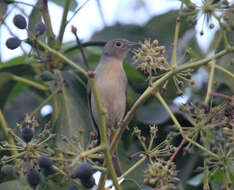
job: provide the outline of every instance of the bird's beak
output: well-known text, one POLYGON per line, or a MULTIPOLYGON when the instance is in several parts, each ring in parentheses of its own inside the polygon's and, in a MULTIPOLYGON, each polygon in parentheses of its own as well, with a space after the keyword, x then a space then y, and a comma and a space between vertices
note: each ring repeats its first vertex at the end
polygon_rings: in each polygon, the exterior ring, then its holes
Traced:
POLYGON ((134 42, 128 41, 127 46, 130 48, 132 48, 140 44, 138 42, 134 42))

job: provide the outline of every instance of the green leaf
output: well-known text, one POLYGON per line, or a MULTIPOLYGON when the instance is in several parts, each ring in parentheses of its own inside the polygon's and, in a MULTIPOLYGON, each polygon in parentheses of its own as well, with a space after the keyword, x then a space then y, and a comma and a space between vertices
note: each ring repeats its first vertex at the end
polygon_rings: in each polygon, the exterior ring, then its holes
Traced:
POLYGON ((68 188, 66 187, 70 185, 65 184, 62 185, 58 182, 60 181, 55 181, 57 182, 50 180, 46 180, 44 181, 43 181, 37 189, 40 190, 56 190, 54 189, 59 190, 64 190, 68 188))
POLYGON ((124 180, 121 184, 122 185, 120 185, 123 190, 141 190, 141 188, 134 180, 130 179, 128 179, 124 180))
POLYGON ((188 185, 195 186, 196 187, 202 184, 204 176, 204 173, 201 173, 195 176, 189 180, 187 182, 188 185))
POLYGON ((6 190, 25 190, 25 187, 20 180, 13 180, 5 182, 4 182, 0 184, 0 189, 3 190, 3 189, 6 190))
POLYGON ((131 65, 129 64, 123 64, 123 66, 129 81, 136 83, 145 83, 146 79, 146 77, 139 71, 131 65))
POLYGON ((190 3, 190 0, 180 0, 185 3, 184 4, 188 7, 190 3))
POLYGON ((0 95, 1 93, 0 98, 0 108, 3 108, 8 97, 8 95, 10 92, 14 84, 12 83, 11 78, 12 80, 12 75, 10 73, 4 72, 0 72, 0 95))
POLYGON ((6 71, 3 69, 9 68, 10 70, 10 68, 15 66, 24 64, 25 59, 26 61, 27 55, 22 55, 24 56, 20 56, 16 58, 15 58, 3 63, 4 62, 0 62, 0 72, 2 71, 6 71))
POLYGON ((24 90, 27 85, 20 84, 16 82, 11 80, 11 74, 14 74, 18 76, 22 76, 26 75, 29 77, 33 78, 34 73, 30 64, 26 63, 27 59, 28 60, 26 55, 22 56, 20 56, 9 61, 4 63, 0 63, 0 95, 1 93, 0 100, 0 107, 3 108, 7 101, 11 100, 21 92, 24 90), (13 88, 14 90, 15 91, 11 92, 13 88), (17 85, 16 87, 14 86, 17 85))
MULTIPOLYGON (((224 171, 218 168, 218 170, 217 168, 213 176, 211 181, 215 183, 223 183, 225 179, 225 175, 224 171)), ((234 174, 230 173, 230 177, 232 182, 234 182, 234 174)))
MULTIPOLYGON (((71 1, 70 4, 70 8, 68 8, 72 11, 75 11, 78 5, 77 1, 75 0, 69 0, 71 1)), ((51 0, 49 1, 53 2, 62 7, 64 7, 66 1, 62 0, 51 0)))
POLYGON ((91 121, 89 116, 89 112, 87 103, 87 99, 86 88, 81 79, 77 76, 71 71, 63 71, 61 75, 61 72, 59 78, 63 77, 67 84, 66 87, 62 87, 62 92, 57 94, 56 97, 57 108, 54 112, 53 119, 55 123, 55 132, 57 135, 56 143, 59 145, 65 145, 61 139, 61 134, 71 138, 74 134, 80 137, 79 133, 82 128, 84 132, 81 137, 81 142, 87 143, 88 137, 92 127, 91 121))
MULTIPOLYGON (((145 105, 139 108, 136 114, 137 120, 145 124, 153 124, 158 123, 156 124, 161 124, 167 121, 170 117, 168 113, 162 105, 158 103, 152 103, 148 105, 145 105)), ((174 113, 179 110, 174 106, 171 106, 169 105, 170 108, 173 113, 174 113)))
MULTIPOLYGON (((229 53, 220 58, 217 62, 218 65, 223 68, 232 73, 233 73, 234 69, 234 65, 233 63, 234 57, 234 53, 229 53)), ((232 93, 234 92, 234 90, 233 79, 229 76, 223 72, 217 69, 215 71, 215 78, 219 84, 224 84, 228 86, 232 93)))

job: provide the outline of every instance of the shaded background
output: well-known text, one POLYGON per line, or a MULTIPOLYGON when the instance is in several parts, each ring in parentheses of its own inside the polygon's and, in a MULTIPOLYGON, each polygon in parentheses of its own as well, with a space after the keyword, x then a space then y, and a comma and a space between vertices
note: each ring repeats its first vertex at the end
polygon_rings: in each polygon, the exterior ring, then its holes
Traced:
MULTIPOLYGON (((166 56, 169 63, 171 54, 175 25, 175 21, 178 14, 178 9, 181 1, 171 0, 89 0, 85 6, 81 9, 66 28, 63 43, 63 49, 66 55, 75 61, 83 67, 83 62, 71 31, 71 25, 75 25, 78 30, 78 34, 83 43, 92 41, 93 42, 105 41, 114 38, 120 37, 135 41, 142 41, 146 38, 157 39, 160 45, 166 46, 166 56)), ((26 63, 31 62, 39 63, 35 59, 31 59, 27 54, 31 50, 29 45, 23 43, 22 47, 15 50, 8 50, 5 45, 5 41, 12 35, 16 35, 21 39, 27 39, 27 32, 18 29, 13 25, 12 20, 15 14, 20 13, 24 13, 31 25, 35 24, 39 13, 33 11, 33 7, 20 4, 7 6, 1 1, 1 16, 6 16, 5 23, 0 26, 1 33, 0 40, 1 44, 0 55, 2 61, 0 67, 0 106, 4 111, 9 126, 13 128, 17 122, 22 121, 26 113, 31 113, 48 95, 21 83, 11 81, 8 72, 34 80, 42 80, 32 67, 26 63), (23 54, 22 48, 26 54, 23 54)), ((55 123, 54 133, 70 135, 81 128, 87 129, 87 133, 92 130, 87 107, 86 90, 86 81, 70 68, 65 66, 63 69, 63 77, 68 81, 70 88, 66 89, 66 98, 61 94, 56 97, 61 104, 58 109, 59 116, 55 123)), ((119 147, 119 153, 124 171, 139 158, 127 159, 132 153, 142 150, 139 142, 131 135, 133 127, 138 126, 147 137, 149 130, 148 125, 156 123, 159 127, 159 132, 156 144, 165 139, 173 124, 164 108, 154 99, 149 99, 144 105, 139 108, 134 119, 129 126, 130 130, 125 132, 119 147)), ((196 24, 187 22, 185 17, 182 21, 179 38, 177 60, 181 65, 189 59, 185 54, 187 48, 191 47, 195 58, 198 59, 213 55, 215 50, 224 46, 220 42, 219 27, 216 20, 212 18, 209 22, 214 23, 215 27, 211 30, 208 23, 204 23, 204 17, 199 13, 196 24), (204 35, 199 35, 202 30, 204 35)), ((168 89, 163 95, 173 111, 179 119, 180 123, 186 125, 186 121, 178 110, 178 105, 189 100, 203 100, 206 92, 206 87, 208 75, 205 67, 197 69, 194 73, 193 78, 196 82, 194 86, 186 84, 183 96, 178 97, 174 85, 170 82, 168 89)), ((189 156, 183 156, 181 151, 176 160, 176 164, 180 172, 180 176, 181 181, 178 188, 182 189, 197 190, 202 189, 202 173, 194 173, 193 169, 203 162, 197 154, 189 156)), ((128 110, 147 87, 147 77, 141 72, 136 69, 132 62, 130 53, 124 65, 129 80, 128 97, 128 110)), ((52 0, 48 3, 55 34, 57 35, 61 20, 64 1, 52 0)), ((218 71, 215 76, 217 81, 216 90, 229 95, 233 94, 234 88, 233 82, 224 76, 218 71)), ((85 50, 92 68, 95 68, 99 60, 102 47, 88 46, 85 50)), ((36 114, 42 127, 44 123, 50 120, 54 111, 47 107, 41 114, 36 114)), ((128 176, 142 185, 143 180, 141 172, 145 166, 144 164, 128 176)), ((217 63, 233 71, 233 64, 226 65, 227 60, 233 60, 233 53, 220 59, 217 63)), ((80 0, 78 1, 72 0, 72 5, 68 15, 68 19, 72 16, 77 7, 81 7, 86 1, 80 0)), ((180 141, 180 137, 173 142, 177 146, 180 141)), ((26 2, 35 5, 36 1, 29 0, 26 2)), ((200 6, 201 1, 192 1, 200 6)), ((3 135, 0 130, 0 139, 3 139, 3 135)), ((2 174, 0 182, 5 180, 2 174)), ((232 31, 228 37, 233 38, 232 31)), ((60 144, 58 136, 57 142, 60 144)))

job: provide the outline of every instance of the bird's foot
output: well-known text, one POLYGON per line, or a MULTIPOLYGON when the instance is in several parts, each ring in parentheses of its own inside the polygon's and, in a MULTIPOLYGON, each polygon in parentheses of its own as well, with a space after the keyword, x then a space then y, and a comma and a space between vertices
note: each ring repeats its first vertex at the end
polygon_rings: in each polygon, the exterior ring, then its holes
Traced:
MULTIPOLYGON (((118 128, 120 128, 124 127, 124 121, 122 120, 118 122, 118 128)), ((126 129, 129 130, 128 126, 127 125, 126 129)))

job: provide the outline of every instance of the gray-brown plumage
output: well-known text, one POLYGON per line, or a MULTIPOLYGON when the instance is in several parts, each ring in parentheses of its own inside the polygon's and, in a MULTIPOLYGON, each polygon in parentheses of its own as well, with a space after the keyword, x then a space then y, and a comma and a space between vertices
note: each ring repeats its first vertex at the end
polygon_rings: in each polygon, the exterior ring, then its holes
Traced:
MULTIPOLYGON (((107 42, 103 50, 101 57, 100 62, 95 71, 95 79, 99 95, 100 100, 104 109, 107 128, 107 133, 109 141, 111 141, 111 134, 113 130, 117 129, 125 113, 126 105, 126 93, 128 84, 126 75, 122 64, 125 58, 130 47, 138 44, 134 42, 129 42, 128 40, 122 39, 114 39, 107 42)), ((90 102, 91 112, 92 118, 96 127, 98 123, 98 116, 95 102, 92 92, 90 95, 90 102)), ((120 175, 120 170, 119 166, 115 166, 120 163, 115 164, 117 157, 113 155, 113 160, 117 175, 120 175)))

